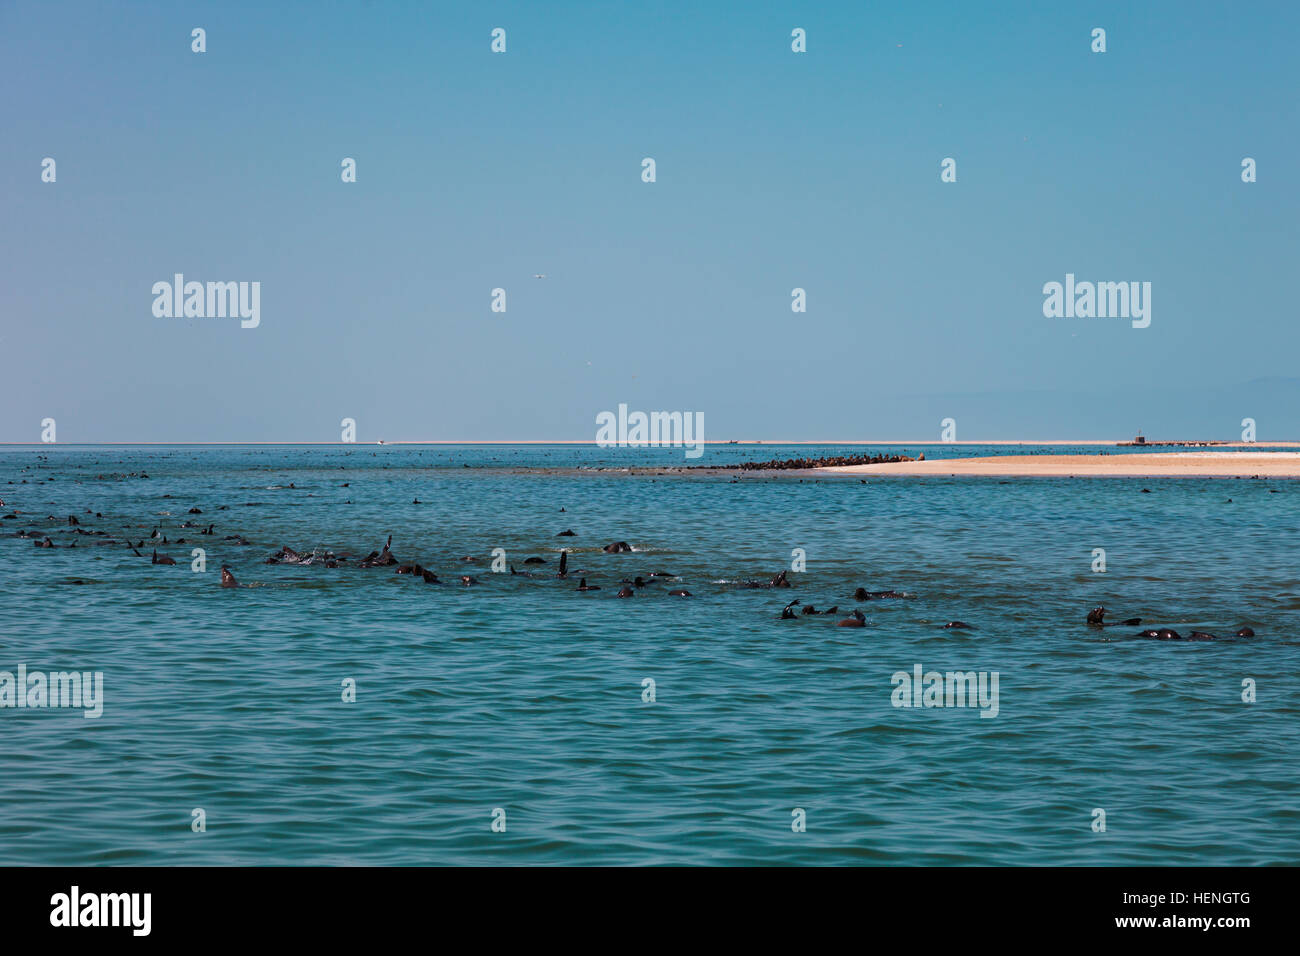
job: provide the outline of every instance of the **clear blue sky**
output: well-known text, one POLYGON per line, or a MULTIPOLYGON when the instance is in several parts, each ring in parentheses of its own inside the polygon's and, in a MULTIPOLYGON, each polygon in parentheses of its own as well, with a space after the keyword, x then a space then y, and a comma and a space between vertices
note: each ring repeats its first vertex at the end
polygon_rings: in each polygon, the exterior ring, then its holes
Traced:
POLYGON ((1300 146, 1297 119, 1299 6, 1292 3, 342 3, 0 3, 0 441, 37 441, 42 417, 56 417, 60 440, 338 440, 340 418, 355 417, 360 439, 594 439, 596 413, 618 408, 704 412, 707 438, 938 438, 940 417, 957 418, 959 439, 1129 436, 1235 437, 1242 416, 1257 418, 1260 439, 1300 438, 1300 346, 1293 278, 1300 260, 1300 146), (1120 320, 1044 318, 1042 286, 1070 272, 1082 279, 1152 282, 1152 326, 1138 331, 1120 320), (178 272, 198 281, 261 281, 261 327, 247 331, 231 320, 154 318, 151 285, 178 272), (340 182, 341 158, 357 159, 358 183, 340 182), (1257 159, 1259 182, 1241 183, 1242 157, 1257 159), (940 183, 940 160, 957 159, 958 182, 940 183), (489 51, 491 28, 507 29, 507 53, 489 51), (793 287, 807 289, 808 313, 790 312, 793 287), (207 29, 207 53, 191 53, 191 28, 207 29), (489 311, 492 288, 507 289, 508 312, 489 311), (1090 30, 1107 29, 1107 53, 1090 52, 1090 30), (790 52, 792 28, 807 30, 808 53, 790 52), (57 159, 57 184, 39 180, 44 156, 57 159), (657 159, 657 183, 640 181, 644 156, 657 159))

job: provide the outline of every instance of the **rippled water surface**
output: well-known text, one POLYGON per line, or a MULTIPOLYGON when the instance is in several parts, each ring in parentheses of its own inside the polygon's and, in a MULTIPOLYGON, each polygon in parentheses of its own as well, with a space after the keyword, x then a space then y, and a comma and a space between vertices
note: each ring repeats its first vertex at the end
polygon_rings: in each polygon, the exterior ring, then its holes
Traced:
MULTIPOLYGON (((564 446, 54 447, 0 449, 0 532, 0 671, 103 671, 104 714, 88 720, 77 710, 0 708, 0 863, 503 864, 1300 864, 1300 483, 1282 480, 893 478, 815 479, 622 474, 590 468, 682 463, 681 452, 564 446), (891 675, 923 670, 998 672, 999 709, 893 707, 891 675), (1150 625, 1227 634, 1248 623, 1258 635, 1246 640, 1160 642, 1135 638, 1137 627, 1087 628, 1082 619, 1096 603, 1150 625), (442 586, 355 563, 392 534, 395 555, 438 572, 442 586), (782 605, 791 600, 866 612, 867 628, 836 628, 838 615, 779 620, 782 605), (355 556, 338 568, 264 564, 281 545, 355 556), (789 567, 796 547, 808 557, 791 590, 741 587, 789 567), (617 600, 619 580, 657 571, 680 577, 617 600), (913 599, 854 602, 857 587, 905 590, 913 599), (155 526, 177 566, 149 563, 155 526), (531 577, 491 572, 493 548, 531 577), (554 577, 560 547, 571 548, 569 580, 554 577), (58 547, 35 549, 25 530, 48 533, 58 547), (207 572, 190 570, 193 547, 207 549, 207 572), (600 546, 621 539, 636 551, 606 555, 600 546), (207 832, 191 831, 193 809, 206 811, 207 832), (223 562, 243 586, 218 587, 223 562), (806 810, 807 832, 792 831, 793 809, 806 810), (491 831, 494 808, 506 811, 506 833, 491 831), (1094 548, 1106 549, 1106 573, 1093 573, 1094 548), (340 699, 346 678, 356 680, 356 703, 340 699), (1106 832, 1092 831, 1095 807, 1106 810, 1106 832), (1243 680, 1254 680, 1258 701, 1243 703, 1243 680), (644 679, 655 681, 655 702, 642 702, 644 679), (577 593, 581 574, 603 590, 577 593), (146 541, 137 558, 124 541, 146 541)), ((712 446, 698 464, 861 452, 863 448, 712 446)), ((1024 453, 1026 448, 898 448, 934 455, 1024 453)))

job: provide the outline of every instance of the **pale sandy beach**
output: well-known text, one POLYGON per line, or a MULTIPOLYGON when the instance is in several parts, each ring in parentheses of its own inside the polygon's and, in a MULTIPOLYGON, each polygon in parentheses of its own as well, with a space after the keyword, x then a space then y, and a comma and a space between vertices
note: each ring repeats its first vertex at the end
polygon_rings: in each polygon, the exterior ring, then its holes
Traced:
POLYGON ((1147 454, 1140 453, 1108 455, 1013 455, 992 457, 945 459, 810 469, 805 474, 830 475, 961 476, 1023 477, 1028 476, 1083 477, 1300 477, 1300 452, 1171 452, 1147 454))

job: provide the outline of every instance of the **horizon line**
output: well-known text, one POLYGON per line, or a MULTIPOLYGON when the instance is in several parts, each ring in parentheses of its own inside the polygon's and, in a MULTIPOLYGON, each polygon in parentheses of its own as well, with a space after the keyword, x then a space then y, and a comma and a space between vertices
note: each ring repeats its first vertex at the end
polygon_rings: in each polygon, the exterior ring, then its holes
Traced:
MULTIPOLYGON (((0 442, 0 447, 99 446, 176 446, 199 447, 232 446, 308 446, 478 445, 494 446, 515 445, 577 445, 643 449, 684 447, 683 443, 669 444, 665 443, 631 442, 620 445, 602 446, 592 439, 489 439, 463 440, 415 439, 411 440, 339 441, 270 440, 164 441, 132 441, 128 440, 49 442, 0 442)), ((954 440, 852 440, 808 439, 786 440, 760 439, 712 439, 689 443, 693 445, 870 445, 966 446, 1013 445, 1051 446, 1056 445, 1126 445, 1141 446, 1130 439, 1060 439, 1042 440, 1020 439, 954 440)), ((1224 439, 1147 439, 1141 445, 1182 444, 1209 444, 1232 447, 1269 446, 1300 446, 1300 440, 1256 441, 1252 442, 1224 439)))

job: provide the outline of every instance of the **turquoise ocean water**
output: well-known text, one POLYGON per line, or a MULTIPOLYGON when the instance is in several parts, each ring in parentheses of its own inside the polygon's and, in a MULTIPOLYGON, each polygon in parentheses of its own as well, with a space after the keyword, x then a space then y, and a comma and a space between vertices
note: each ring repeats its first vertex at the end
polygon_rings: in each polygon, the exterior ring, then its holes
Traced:
MULTIPOLYGON (((1284 480, 889 478, 816 480, 608 472, 597 467, 683 464, 681 451, 554 446, 37 447, 0 450, 0 534, 0 671, 102 671, 103 715, 87 720, 78 709, 0 709, 0 864, 1300 864, 1300 483, 1284 480), (999 709, 894 707, 892 674, 922 670, 999 673, 999 709), (1084 615, 1099 603, 1115 618, 1225 636, 1248 623, 1258 636, 1242 640, 1160 642, 1133 637, 1140 627, 1087 628, 1084 615), (441 586, 355 563, 392 534, 394 555, 438 572, 441 586), (782 605, 791 600, 866 612, 867 628, 836 628, 838 615, 779 620, 782 605), (264 564, 283 545, 355 556, 340 568, 264 564), (741 587, 790 567, 794 548, 807 554, 791 590, 741 587), (617 600, 619 580, 661 570, 677 576, 617 600), (906 600, 853 601, 856 587, 914 594, 906 600), (149 562, 156 526, 177 566, 149 562), (533 577, 491 571, 493 548, 533 577), (48 533, 58 548, 36 548, 20 531, 48 533), (554 577, 560 547, 570 548, 568 579, 554 577), (193 547, 206 548, 207 571, 191 570, 193 547), (218 587, 223 562, 244 586, 218 587), (630 542, 633 554, 604 554, 611 541, 630 542), (1106 549, 1106 573, 1093 572, 1094 548, 1106 549), (206 833, 191 829, 194 809, 205 811, 206 833), (1094 809, 1106 811, 1106 832, 1093 832, 1094 809), (356 702, 341 700, 346 679, 355 680, 356 702), (796 808, 806 813, 806 832, 791 829, 796 808), (582 574, 603 590, 576 592, 582 574), (124 541, 146 540, 139 559, 124 541)), ((861 452, 861 448, 712 445, 698 464, 861 452)), ((1026 448, 914 447, 887 450, 940 455, 1023 453, 1026 448)))

